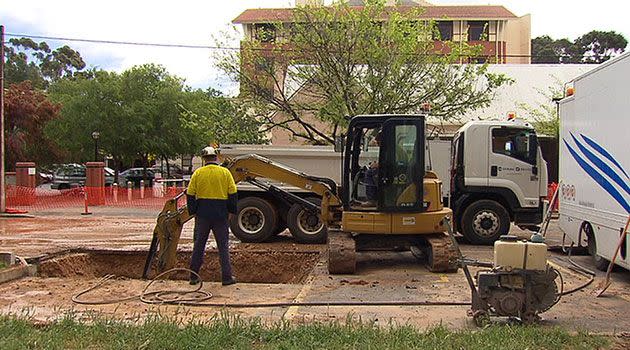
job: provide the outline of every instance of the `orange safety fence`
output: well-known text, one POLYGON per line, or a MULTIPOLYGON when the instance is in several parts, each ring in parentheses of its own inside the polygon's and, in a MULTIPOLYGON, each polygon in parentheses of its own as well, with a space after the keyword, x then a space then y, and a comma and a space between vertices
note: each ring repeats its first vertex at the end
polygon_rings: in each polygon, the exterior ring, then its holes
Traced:
MULTIPOLYGON (((179 187, 158 186, 142 188, 131 188, 112 186, 93 188, 95 187, 78 187, 70 189, 57 190, 51 189, 25 187, 9 185, 6 191, 6 204, 7 208, 31 211, 43 211, 64 208, 84 208, 87 199, 88 206, 123 207, 128 207, 154 209, 161 209, 166 201, 178 195, 184 189, 179 187)), ((185 204, 185 196, 181 201, 180 205, 185 204)))

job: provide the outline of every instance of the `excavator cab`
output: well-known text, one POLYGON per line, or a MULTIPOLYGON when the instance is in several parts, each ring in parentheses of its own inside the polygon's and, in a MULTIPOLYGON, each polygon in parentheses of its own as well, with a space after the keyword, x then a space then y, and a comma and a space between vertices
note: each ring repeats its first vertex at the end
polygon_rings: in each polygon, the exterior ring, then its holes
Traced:
POLYGON ((343 206, 341 226, 339 230, 329 230, 329 272, 334 273, 353 273, 355 268, 354 252, 363 250, 406 249, 417 247, 416 251, 423 251, 431 271, 451 271, 457 268, 453 261, 455 252, 451 249, 449 237, 444 233, 446 229, 444 218, 452 215, 450 209, 442 207, 441 182, 434 173, 425 171, 425 117, 421 115, 370 115, 354 117, 350 122, 345 144, 341 194, 343 206), (373 192, 372 196, 363 196, 364 192, 373 192), (369 186, 374 186, 373 191, 368 191, 369 186), (366 166, 366 160, 372 163, 366 166))

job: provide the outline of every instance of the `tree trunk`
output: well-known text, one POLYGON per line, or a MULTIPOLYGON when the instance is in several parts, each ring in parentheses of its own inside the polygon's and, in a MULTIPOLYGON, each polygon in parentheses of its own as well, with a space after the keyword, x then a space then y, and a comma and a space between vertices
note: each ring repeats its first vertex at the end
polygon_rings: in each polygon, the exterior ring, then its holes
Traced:
POLYGON ((167 157, 165 157, 166 164, 167 174, 167 178, 171 179, 170 172, 170 165, 167 157))
POLYGON ((120 185, 119 181, 120 163, 120 162, 117 156, 115 155, 113 155, 114 165, 114 169, 115 173, 114 176, 114 183, 120 185))

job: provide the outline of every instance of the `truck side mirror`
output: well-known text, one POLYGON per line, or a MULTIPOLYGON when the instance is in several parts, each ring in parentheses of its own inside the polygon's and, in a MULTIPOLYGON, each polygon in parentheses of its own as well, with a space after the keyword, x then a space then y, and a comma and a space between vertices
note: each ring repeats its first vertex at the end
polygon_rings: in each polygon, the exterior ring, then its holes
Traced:
POLYGON ((343 152, 344 148, 344 137, 342 136, 336 136, 334 142, 334 152, 338 152, 339 153, 343 152))

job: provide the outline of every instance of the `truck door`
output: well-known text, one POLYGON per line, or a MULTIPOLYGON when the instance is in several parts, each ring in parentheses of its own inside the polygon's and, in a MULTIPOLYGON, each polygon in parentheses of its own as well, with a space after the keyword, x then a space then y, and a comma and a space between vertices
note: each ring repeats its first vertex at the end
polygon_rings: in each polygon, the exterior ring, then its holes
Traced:
POLYGON ((541 167, 537 164, 538 146, 537 138, 534 130, 526 128, 510 127, 503 127, 490 128, 490 149, 488 153, 489 177, 488 185, 492 187, 509 189, 515 194, 521 207, 537 207, 539 203, 539 179, 541 167))

